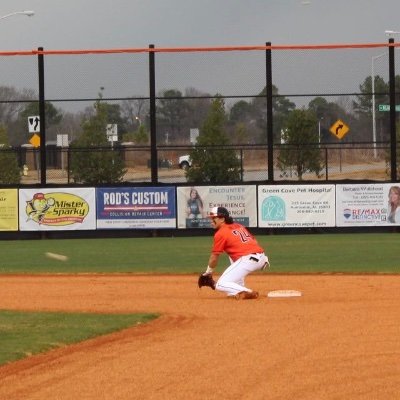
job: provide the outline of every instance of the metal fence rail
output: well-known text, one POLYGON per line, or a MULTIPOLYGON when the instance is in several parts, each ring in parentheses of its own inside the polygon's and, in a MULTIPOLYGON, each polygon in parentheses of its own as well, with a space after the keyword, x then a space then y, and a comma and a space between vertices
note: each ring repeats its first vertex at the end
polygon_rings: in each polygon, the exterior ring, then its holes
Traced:
MULTIPOLYGON (((348 144, 338 146, 334 144, 330 145, 310 144, 309 147, 318 148, 322 161, 322 168, 318 175, 312 172, 306 172, 302 179, 304 181, 330 181, 353 180, 390 181, 390 145, 379 144, 376 148, 370 144, 348 144)), ((70 172, 70 166, 72 155, 77 154, 110 152, 110 148, 88 148, 82 149, 53 147, 47 147, 47 156, 46 183, 53 185, 75 185, 80 183, 75 182, 70 172)), ((132 183, 151 183, 151 146, 117 146, 114 150, 124 162, 126 171, 119 185, 128 185, 132 183)), ((245 183, 253 182, 258 183, 268 181, 268 149, 266 145, 249 145, 247 146, 231 146, 240 161, 240 182, 245 183)), ((179 166, 178 161, 180 156, 189 154, 191 148, 183 146, 164 146, 157 149, 157 166, 159 183, 186 183, 186 171, 179 166)), ((0 154, 13 152, 20 163, 22 174, 21 185, 41 185, 40 156, 39 149, 19 147, 11 150, 0 150, 0 154)), ((285 145, 277 145, 274 149, 274 181, 282 182, 299 180, 294 168, 281 169, 278 162, 280 151, 291 146, 285 145)), ((212 150, 223 149, 217 147, 212 150)))

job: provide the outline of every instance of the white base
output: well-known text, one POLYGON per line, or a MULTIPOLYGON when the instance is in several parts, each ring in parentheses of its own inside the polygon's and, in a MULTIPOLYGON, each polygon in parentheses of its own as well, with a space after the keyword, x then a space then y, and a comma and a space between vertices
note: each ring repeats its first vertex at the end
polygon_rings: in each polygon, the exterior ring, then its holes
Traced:
POLYGON ((295 290, 275 290, 267 293, 267 297, 277 298, 278 297, 298 297, 302 296, 302 292, 295 290))

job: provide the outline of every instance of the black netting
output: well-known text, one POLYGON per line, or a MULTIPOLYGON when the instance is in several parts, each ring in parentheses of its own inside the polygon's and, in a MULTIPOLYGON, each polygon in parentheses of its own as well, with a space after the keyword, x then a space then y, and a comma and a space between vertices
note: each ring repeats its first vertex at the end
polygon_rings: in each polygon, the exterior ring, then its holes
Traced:
MULTIPOLYGON (((114 152, 117 148, 126 168, 124 182, 148 182, 153 179, 152 168, 157 168, 158 182, 185 182, 185 171, 179 164, 180 157, 189 157, 198 136, 204 131, 213 103, 217 97, 223 100, 225 111, 223 130, 226 141, 215 145, 233 149, 240 161, 241 181, 265 181, 271 178, 268 169, 272 164, 274 180, 299 180, 296 168, 287 161, 295 151, 310 151, 320 162, 319 172, 305 171, 302 180, 325 180, 356 179, 390 180, 393 164, 391 158, 392 123, 390 119, 389 63, 388 46, 372 48, 297 48, 272 50, 272 125, 268 120, 267 65, 266 49, 222 51, 190 51, 156 52, 152 71, 149 52, 128 53, 44 55, 44 92, 46 107, 46 183, 74 184, 70 171, 70 162, 74 149, 70 146, 84 133, 84 122, 94 115, 97 103, 107 104, 107 123, 118 126, 117 138, 106 142, 114 152), (295 110, 311 111, 315 117, 308 140, 299 143, 288 142, 287 131, 288 117, 295 110), (342 122, 348 129, 341 138, 335 131, 342 122), (154 72, 154 87, 150 85, 154 72)), ((39 115, 38 56, 0 55, 2 74, 0 86, 0 124, 6 132, 7 142, 0 145, 14 149, 22 174, 22 184, 40 183, 41 150, 30 143, 33 133, 28 130, 28 116, 39 115)), ((396 76, 396 104, 400 105, 400 79, 396 76)), ((85 149, 91 152, 101 151, 94 144, 85 149)), ((396 47, 394 66, 400 62, 396 47)))

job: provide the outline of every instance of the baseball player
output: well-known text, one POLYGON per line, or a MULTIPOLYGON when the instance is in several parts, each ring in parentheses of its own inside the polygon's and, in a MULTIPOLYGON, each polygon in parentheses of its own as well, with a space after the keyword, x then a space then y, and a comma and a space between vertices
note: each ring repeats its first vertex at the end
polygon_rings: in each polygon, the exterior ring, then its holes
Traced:
POLYGON ((225 251, 228 255, 231 262, 230 266, 225 270, 216 283, 215 289, 227 293, 227 296, 239 299, 258 299, 259 293, 246 287, 244 280, 248 274, 256 271, 265 269, 269 267, 269 261, 263 249, 245 227, 238 223, 234 222, 227 209, 223 207, 214 207, 208 215, 211 219, 212 225, 215 230, 213 246, 206 271, 202 275, 212 275, 217 265, 219 256, 225 251))

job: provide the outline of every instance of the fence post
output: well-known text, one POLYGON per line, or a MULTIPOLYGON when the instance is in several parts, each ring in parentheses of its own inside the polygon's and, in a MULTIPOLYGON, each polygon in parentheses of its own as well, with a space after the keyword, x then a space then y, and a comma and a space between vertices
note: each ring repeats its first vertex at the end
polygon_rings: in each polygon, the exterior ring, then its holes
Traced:
MULTIPOLYGON (((274 168, 273 157, 274 153, 273 144, 273 114, 272 91, 273 86, 272 83, 272 52, 271 48, 266 50, 266 90, 267 112, 267 134, 268 172, 268 181, 272 183, 274 179, 274 168)), ((271 46, 271 42, 266 42, 266 46, 271 46)))
MULTIPOLYGON (((390 105, 390 139, 391 147, 390 145, 391 173, 391 181, 397 181, 397 152, 396 145, 397 147, 396 128, 396 100, 395 77, 395 50, 394 46, 389 46, 389 83, 390 105)), ((393 44, 395 39, 391 38, 389 40, 389 44, 393 44)))
POLYGON ((325 162, 325 180, 328 181, 328 173, 329 169, 328 164, 328 150, 326 146, 324 150, 325 162))
MULTIPOLYGON (((150 139, 151 167, 151 183, 157 183, 158 181, 157 143, 156 134, 156 105, 155 74, 155 54, 153 51, 149 51, 149 84, 150 106, 150 139)), ((154 49, 154 44, 149 45, 149 49, 154 49)))
MULTIPOLYGON (((46 132, 45 115, 45 111, 44 72, 44 55, 40 53, 38 55, 38 68, 39 90, 39 107, 40 129, 40 180, 42 186, 46 185, 47 164, 46 157, 46 132)), ((39 47, 38 49, 39 53, 43 51, 43 47, 39 47)))

